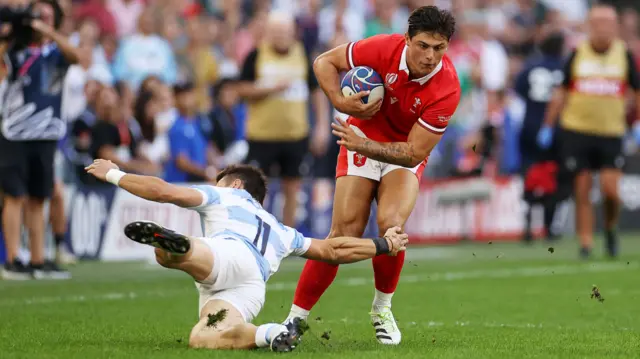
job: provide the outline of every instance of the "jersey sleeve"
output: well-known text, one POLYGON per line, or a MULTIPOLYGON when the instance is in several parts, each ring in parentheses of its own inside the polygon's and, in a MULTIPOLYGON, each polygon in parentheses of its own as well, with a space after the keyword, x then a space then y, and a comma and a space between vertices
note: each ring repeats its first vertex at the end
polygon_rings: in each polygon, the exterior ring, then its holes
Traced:
POLYGON ((449 121, 455 112, 460 100, 460 89, 458 89, 441 100, 431 105, 425 107, 421 114, 420 118, 418 120, 418 124, 430 132, 441 136, 445 131, 449 121))
POLYGON ((628 78, 627 80, 630 87, 635 91, 640 91, 640 79, 639 72, 636 66, 637 63, 635 58, 631 51, 627 50, 628 73, 628 78))
POLYGON ((359 66, 368 66, 376 69, 377 65, 381 62, 384 57, 385 49, 390 46, 391 36, 389 35, 377 35, 358 41, 349 43, 347 47, 347 61, 349 69, 359 66))
POLYGON ((291 245, 291 254, 297 256, 302 256, 307 252, 311 245, 311 239, 303 236, 301 233, 294 229, 295 233, 295 237, 291 245))
POLYGON ((220 193, 214 186, 208 185, 194 185, 189 187, 201 192, 202 197, 202 201, 200 205, 189 208, 192 209, 197 210, 205 208, 211 205, 220 204, 220 193))

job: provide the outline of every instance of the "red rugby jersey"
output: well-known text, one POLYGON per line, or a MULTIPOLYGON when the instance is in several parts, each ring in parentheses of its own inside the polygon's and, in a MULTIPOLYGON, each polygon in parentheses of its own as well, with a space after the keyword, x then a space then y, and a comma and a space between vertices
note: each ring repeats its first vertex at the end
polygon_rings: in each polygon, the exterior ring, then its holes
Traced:
POLYGON ((418 79, 410 79, 406 56, 407 48, 404 35, 378 35, 349 44, 347 48, 347 58, 349 67, 366 66, 373 68, 385 81, 385 94, 381 110, 368 121, 350 117, 348 122, 360 128, 369 139, 382 142, 406 142, 409 133, 416 122, 429 131, 436 134, 443 134, 450 119, 459 104, 461 91, 456 71, 450 59, 445 55, 437 66, 430 74, 418 79))

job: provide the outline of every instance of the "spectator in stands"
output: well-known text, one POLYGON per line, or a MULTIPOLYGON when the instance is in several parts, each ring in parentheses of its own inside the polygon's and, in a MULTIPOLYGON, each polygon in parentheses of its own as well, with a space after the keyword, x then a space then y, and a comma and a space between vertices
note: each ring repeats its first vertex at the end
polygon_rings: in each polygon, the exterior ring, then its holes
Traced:
POLYGON ((302 177, 308 173, 308 164, 304 162, 310 148, 315 155, 322 155, 326 150, 329 132, 329 123, 328 105, 311 68, 311 62, 307 57, 302 44, 295 40, 295 20, 287 13, 272 13, 269 18, 265 42, 248 55, 242 69, 241 82, 238 87, 239 94, 249 102, 249 113, 246 125, 246 137, 250 146, 247 161, 260 167, 269 175, 281 178, 285 199, 283 223, 294 227, 297 204, 297 197, 301 184, 302 177), (311 98, 315 109, 315 125, 313 135, 309 139, 308 103, 311 98), (279 170, 274 172, 276 165, 279 170))
POLYGON ((74 168, 74 172, 76 179, 82 182, 86 180, 91 181, 88 183, 94 183, 92 176, 87 176, 85 169, 93 160, 90 152, 92 140, 91 131, 96 122, 96 112, 98 97, 104 87, 110 87, 113 82, 110 72, 102 72, 100 67, 93 67, 89 70, 87 81, 84 88, 84 94, 86 101, 86 105, 85 109, 81 115, 70 123, 70 128, 66 144, 64 148, 65 155, 69 160, 74 168))
POLYGON ((185 73, 183 77, 194 83, 197 99, 197 106, 199 111, 203 113, 208 113, 211 109, 212 105, 211 100, 211 89, 215 83, 218 77, 218 64, 211 48, 208 47, 205 36, 204 23, 200 17, 193 17, 187 21, 187 29, 188 43, 178 57, 178 62, 182 64, 182 68, 185 73))
POLYGON ((107 5, 110 12, 117 15, 115 18, 117 35, 122 38, 130 35, 135 34, 139 16, 143 13, 145 5, 143 0, 108 0, 107 5))
POLYGON ((306 52, 311 58, 315 58, 316 52, 320 52, 319 45, 319 22, 318 24, 319 13, 322 8, 321 0, 309 0, 305 10, 300 13, 297 18, 298 31, 298 35, 304 46, 306 52))
POLYGON ((58 142, 66 133, 66 123, 61 116, 63 80, 70 65, 78 62, 79 53, 58 30, 62 23, 64 15, 57 2, 50 0, 39 0, 34 3, 34 9, 40 13, 40 18, 31 24, 34 32, 31 38, 25 38, 23 33, 15 33, 0 40, 0 58, 5 59, 7 88, 2 94, 0 148, 0 188, 4 194, 4 209, 2 215, 2 229, 4 233, 7 257, 2 276, 8 279, 28 279, 31 275, 37 278, 48 277, 67 278, 71 275, 53 263, 45 261, 44 244, 45 229, 44 201, 52 195, 54 180, 54 158, 58 142), (31 263, 27 267, 18 260, 18 252, 23 221, 29 232, 30 241, 31 263))
POLYGON ((93 158, 102 158, 107 159, 115 163, 121 168, 125 168, 129 171, 142 174, 155 175, 160 172, 160 168, 152 162, 138 153, 138 144, 130 127, 129 120, 126 116, 125 112, 121 110, 121 103, 117 93, 114 88, 103 88, 98 97, 96 108, 97 121, 92 130, 92 140, 90 152, 93 158))
POLYGON ((375 0, 375 16, 370 19, 366 22, 364 37, 368 37, 380 34, 384 34, 403 33, 405 30, 405 24, 406 20, 400 23, 394 23, 394 15, 397 9, 397 0, 375 0))
POLYGON ((365 30, 365 15, 361 9, 353 8, 348 6, 348 0, 336 0, 329 6, 322 9, 318 15, 319 29, 319 40, 322 45, 328 44, 333 38, 336 31, 341 31, 345 33, 349 41, 356 41, 363 38, 365 30))
POLYGON ((236 33, 235 38, 235 53, 234 59, 237 64, 242 64, 247 56, 255 47, 259 45, 265 34, 265 27, 268 15, 267 11, 261 11, 254 14, 247 25, 236 33))
POLYGON ((154 20, 152 10, 146 9, 141 15, 139 19, 138 33, 135 34, 121 41, 114 60, 113 70, 116 80, 120 80, 127 81, 132 89, 137 90, 143 79, 150 75, 155 75, 162 79, 162 81, 168 84, 172 84, 176 81, 177 71, 177 67, 170 43, 166 40, 154 33, 154 20))
POLYGON ((236 81, 228 79, 224 79, 216 85, 214 92, 214 101, 216 105, 211 113, 211 119, 213 126, 212 140, 219 153, 223 154, 223 158, 221 167, 225 167, 232 164, 242 163, 246 158, 248 151, 248 146, 244 138, 244 127, 242 121, 236 115, 234 109, 238 103, 239 99, 235 86, 236 86, 236 81))
POLYGON ((70 66, 65 78, 62 100, 62 117, 66 122, 71 122, 78 118, 85 110, 87 105, 87 100, 85 94, 85 88, 88 76, 89 69, 91 65, 91 60, 93 48, 92 44, 88 43, 81 43, 79 47, 79 63, 70 66))
POLYGON ((152 92, 141 92, 136 100, 134 112, 136 120, 138 121, 142 137, 140 144, 140 150, 143 155, 153 162, 165 167, 164 166, 169 159, 169 147, 167 135, 167 129, 160 131, 156 123, 156 117, 159 111, 160 107, 157 100, 152 92))
POLYGON ((109 10, 107 6, 107 0, 89 0, 84 3, 73 7, 73 16, 76 21, 81 21, 86 18, 90 18, 94 20, 100 28, 100 32, 102 35, 109 34, 116 34, 116 22, 113 14, 109 10))
POLYGON ((177 85, 174 90, 179 116, 168 133, 170 152, 170 159, 165 169, 165 181, 170 182, 193 182, 214 181, 217 173, 216 168, 211 165, 211 160, 209 142, 201 127, 201 118, 197 110, 195 89, 192 83, 177 85))

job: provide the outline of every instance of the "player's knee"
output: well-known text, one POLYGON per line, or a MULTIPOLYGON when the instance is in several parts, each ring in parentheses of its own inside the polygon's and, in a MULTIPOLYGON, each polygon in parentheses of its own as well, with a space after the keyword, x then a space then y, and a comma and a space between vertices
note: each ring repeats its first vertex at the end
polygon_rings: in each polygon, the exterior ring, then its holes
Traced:
POLYGON ((377 220, 378 227, 381 234, 384 234, 388 229, 397 226, 403 227, 404 219, 397 213, 379 213, 377 220))
POLYGON ((366 222, 362 221, 354 216, 352 217, 345 218, 337 222, 332 223, 330 232, 327 238, 332 238, 345 236, 354 237, 361 237, 364 231, 364 227, 366 226, 366 222))
POLYGON ((24 196, 20 196, 16 197, 7 195, 5 194, 3 198, 5 208, 14 207, 22 207, 26 202, 26 197, 24 196))

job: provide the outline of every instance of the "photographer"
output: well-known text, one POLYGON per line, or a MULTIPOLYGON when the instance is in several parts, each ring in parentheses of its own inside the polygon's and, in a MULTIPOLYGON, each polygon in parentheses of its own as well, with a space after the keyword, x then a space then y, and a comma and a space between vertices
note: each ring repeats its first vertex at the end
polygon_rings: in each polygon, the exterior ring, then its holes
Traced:
POLYGON ((66 124, 61 118, 61 108, 63 81, 70 65, 78 61, 78 50, 71 45, 64 36, 57 31, 63 20, 62 9, 55 0, 37 0, 27 7, 0 8, 0 26, 6 30, 0 44, 0 55, 7 70, 6 76, 7 88, 1 99, 0 128, 0 189, 4 194, 4 207, 2 221, 7 253, 7 260, 2 275, 7 279, 50 278, 68 278, 69 274, 59 269, 55 264, 44 259, 44 238, 45 234, 44 201, 52 195, 54 176, 54 159, 57 143, 66 133, 66 124), (30 236, 31 263, 25 266, 17 259, 23 217, 30 236))

